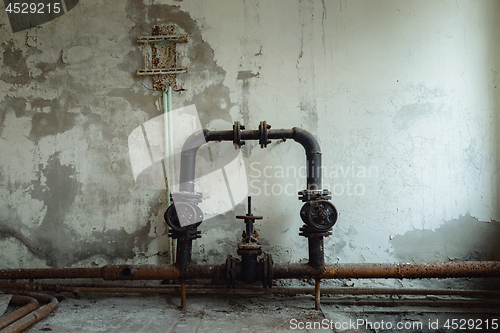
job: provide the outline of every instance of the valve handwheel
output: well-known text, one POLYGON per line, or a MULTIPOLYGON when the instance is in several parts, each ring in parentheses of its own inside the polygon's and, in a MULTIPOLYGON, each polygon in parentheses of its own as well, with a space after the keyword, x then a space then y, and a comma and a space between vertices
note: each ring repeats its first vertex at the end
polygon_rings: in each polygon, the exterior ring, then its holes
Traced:
POLYGON ((173 204, 166 210, 165 215, 165 220, 170 227, 175 230, 180 231, 184 231, 196 229, 200 225, 203 218, 203 214, 201 209, 196 205, 189 203, 182 202, 178 202, 173 204), (183 225, 185 226, 181 225, 181 220, 183 225))
POLYGON ((305 203, 301 211, 301 217, 304 222, 305 223, 315 228, 320 230, 324 230, 329 229, 334 226, 336 222, 338 217, 338 213, 334 205, 328 201, 324 200, 317 201, 313 201, 305 203))
POLYGON ((332 227, 336 222, 338 214, 336 209, 334 205, 327 201, 318 201, 312 203, 309 210, 309 220, 313 226, 319 229, 327 229, 332 227))

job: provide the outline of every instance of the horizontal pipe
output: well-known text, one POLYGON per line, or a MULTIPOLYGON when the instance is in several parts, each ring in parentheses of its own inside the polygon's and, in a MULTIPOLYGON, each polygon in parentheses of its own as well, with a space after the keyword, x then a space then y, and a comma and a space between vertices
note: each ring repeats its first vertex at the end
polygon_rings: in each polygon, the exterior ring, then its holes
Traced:
MULTIPOLYGON (((463 262, 425 263, 355 264, 332 264, 316 269, 307 264, 274 264, 272 278, 277 279, 297 278, 301 279, 306 278, 338 279, 343 278, 391 278, 404 279, 427 278, 500 277, 500 261, 467 261, 463 262)), ((89 278, 101 278, 105 280, 150 280, 203 279, 217 279, 222 280, 226 279, 226 264, 220 265, 188 265, 183 271, 174 265, 109 265, 98 268, 50 268, 28 269, 0 269, 0 279, 56 279, 89 278)))
MULTIPOLYGON (((38 283, 29 284, 13 283, 0 283, 0 288, 5 289, 16 289, 61 292, 71 292, 77 295, 80 293, 141 293, 148 294, 152 293, 165 294, 180 294, 180 285, 164 286, 140 286, 111 284, 103 285, 52 284, 38 283)), ((477 297, 500 298, 500 290, 475 290, 453 289, 422 289, 404 288, 400 289, 392 288, 326 288, 324 287, 320 289, 320 295, 437 295, 454 296, 477 297)), ((288 295, 315 294, 315 288, 309 287, 294 287, 260 288, 253 287, 245 288, 230 288, 215 286, 196 285, 194 286, 186 286, 186 294, 217 294, 250 295, 283 294, 288 295)))
POLYGON ((108 265, 98 268, 49 268, 27 269, 0 269, 0 280, 4 279, 9 279, 13 280, 20 279, 73 279, 100 278, 106 280, 173 280, 181 278, 186 279, 221 279, 223 276, 223 270, 225 270, 225 265, 188 265, 184 271, 173 265, 108 265))
POLYGON ((278 279, 295 278, 317 278, 330 279, 353 278, 387 278, 408 279, 431 278, 454 278, 477 277, 500 277, 500 262, 494 261, 466 261, 464 262, 422 263, 400 263, 378 264, 338 264, 326 265, 320 269, 315 269, 306 264, 275 264, 272 278, 278 279))
POLYGON ((102 278, 102 268, 33 268, 29 269, 25 268, 26 269, 0 269, 0 279, 55 279, 62 278, 60 279, 71 278, 102 278))
MULTIPOLYGON (((212 131, 204 129, 196 132, 187 138, 182 148, 181 157, 181 167, 179 192, 194 192, 195 169, 196 155, 199 148, 206 143, 212 141, 232 141, 234 138, 234 130, 220 131, 212 131)), ((309 132, 297 127, 290 129, 268 129, 268 139, 292 139, 303 146, 306 154, 307 168, 307 189, 312 190, 321 190, 322 185, 321 170, 321 150, 318 142, 314 136, 309 132)), ((260 130, 247 130, 241 132, 240 140, 260 140, 260 130)))

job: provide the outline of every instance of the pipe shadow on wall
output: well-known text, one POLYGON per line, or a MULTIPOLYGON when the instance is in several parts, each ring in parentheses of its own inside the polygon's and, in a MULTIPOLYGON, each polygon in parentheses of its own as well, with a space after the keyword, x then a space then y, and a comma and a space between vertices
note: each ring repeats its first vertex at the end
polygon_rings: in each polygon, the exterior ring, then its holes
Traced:
MULTIPOLYGON (((500 163, 500 68, 500 1, 493 1, 489 10, 485 21, 490 24, 488 46, 488 57, 486 62, 487 69, 491 76, 487 85, 488 89, 488 95, 492 96, 490 109, 491 129, 492 133, 490 137, 494 141, 491 149, 492 167, 491 182, 492 180, 492 210, 491 214, 493 218, 490 223, 493 225, 492 232, 494 233, 490 238, 493 244, 487 244, 487 249, 490 249, 489 259, 494 260, 500 260, 500 163)), ((483 282, 487 287, 498 288, 498 279, 494 279, 483 282)), ((484 287, 479 280, 476 284, 478 288, 484 287)))
MULTIPOLYGON (((494 216, 500 216, 500 112, 500 38, 500 2, 494 1, 494 8, 489 11, 490 19, 492 23, 490 39, 490 62, 493 74, 493 79, 490 88, 493 99, 493 104, 491 108, 491 118, 493 122, 492 130, 494 131, 493 139, 495 144, 494 145, 492 155, 495 170, 491 180, 494 182, 494 193, 493 197, 494 211, 494 216)), ((500 228, 496 228, 495 243, 495 253, 500 253, 500 228)), ((495 221, 491 222, 500 225, 500 218, 495 221)), ((496 256, 494 260, 500 260, 500 257, 496 256)))

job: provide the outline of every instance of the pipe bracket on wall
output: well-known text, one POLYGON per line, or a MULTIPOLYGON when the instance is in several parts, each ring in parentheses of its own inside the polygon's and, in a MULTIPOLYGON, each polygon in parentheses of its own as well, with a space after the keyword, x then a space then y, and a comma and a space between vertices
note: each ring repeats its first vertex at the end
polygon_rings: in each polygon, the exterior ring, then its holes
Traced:
POLYGON ((137 76, 153 75, 153 90, 166 91, 170 85, 174 90, 178 90, 177 83, 177 74, 186 73, 188 68, 177 67, 177 43, 182 43, 187 42, 187 35, 177 35, 175 30, 175 25, 170 25, 166 26, 153 26, 152 31, 152 36, 137 36, 137 42, 145 47, 143 51, 144 57, 144 69, 137 70, 137 76))

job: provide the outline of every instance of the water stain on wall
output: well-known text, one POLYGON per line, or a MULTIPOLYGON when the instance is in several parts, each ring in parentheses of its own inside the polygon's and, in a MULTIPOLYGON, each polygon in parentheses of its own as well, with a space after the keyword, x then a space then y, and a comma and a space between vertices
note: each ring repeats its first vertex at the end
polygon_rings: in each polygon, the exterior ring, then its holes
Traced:
MULTIPOLYGON (((4 71, 0 80, 13 87, 0 103, 0 136, 4 128, 6 115, 13 112, 17 118, 31 118, 31 128, 27 137, 36 146, 35 150, 27 146, 20 147, 25 161, 49 158, 38 166, 39 179, 33 180, 33 175, 25 175, 14 182, 12 171, 0 168, 0 177, 10 194, 19 187, 27 194, 6 211, 0 225, 1 239, 15 238, 25 246, 26 250, 50 266, 61 267, 72 265, 95 256, 104 257, 109 264, 125 259, 132 259, 144 254, 155 255, 149 247, 152 240, 151 230, 157 230, 155 223, 163 224, 159 217, 166 204, 159 193, 152 193, 148 198, 140 197, 134 183, 128 159, 127 140, 131 130, 145 121, 160 115, 156 103, 161 97, 161 93, 147 89, 147 81, 134 73, 143 66, 143 56, 136 36, 151 34, 151 26, 177 24, 178 32, 189 35, 189 42, 180 49, 179 62, 185 61, 189 73, 179 76, 179 85, 184 91, 174 93, 174 106, 196 104, 203 128, 216 119, 231 120, 229 112, 233 105, 229 96, 229 89, 223 83, 226 73, 215 61, 213 50, 203 37, 197 22, 177 6, 151 4, 130 0, 124 8, 100 4, 100 15, 110 14, 109 23, 101 23, 113 33, 94 34, 95 27, 88 27, 67 43, 61 41, 43 49, 35 36, 27 36, 27 42, 12 39, 0 45, 4 71), (22 205, 31 200, 43 207, 40 212, 29 211, 30 219, 40 219, 29 226, 21 223, 22 205), (70 131, 69 137, 75 140, 74 146, 61 148, 57 136, 70 131), (123 224, 116 220, 119 208, 129 207, 133 216, 125 216, 123 224), (39 57, 44 52, 52 52, 56 55, 51 63, 36 60, 49 58, 39 57), (24 89, 34 84, 33 90, 20 95, 13 89, 15 85, 24 89), (64 161, 59 149, 70 149, 64 161), (142 220, 138 222, 134 212, 143 214, 142 220), (89 220, 89 216, 100 217, 98 222, 89 220), (67 156, 71 154, 78 157, 68 162, 67 156), (83 150, 89 159, 79 156, 83 150), (44 148, 36 147, 43 140, 44 148), (72 134, 83 135, 80 140, 72 134)), ((48 25, 34 31, 44 38, 52 27, 48 25)), ((9 136, 7 143, 16 139, 9 136)))
POLYGON ((27 101, 22 98, 18 98, 7 96, 4 100, 0 101, 0 136, 2 135, 3 129, 3 124, 5 120, 6 114, 13 111, 18 118, 24 115, 26 111, 26 105, 27 101))
POLYGON ((394 237, 391 242, 394 249, 394 255, 402 262, 418 262, 472 260, 500 260, 500 223, 496 221, 486 222, 482 222, 469 215, 465 215, 457 219, 449 221, 439 228, 434 231, 430 230, 413 230, 394 237))
MULTIPOLYGON (((71 164, 61 160, 57 139, 45 141, 46 147, 32 150, 31 146, 17 147, 25 160, 29 162, 32 153, 42 157, 49 152, 39 149, 51 149, 55 151, 45 163, 38 166, 39 179, 32 182, 30 174, 11 180, 13 170, 0 170, 3 187, 12 194, 18 187, 29 194, 1 212, 7 217, 1 222, 2 239, 17 238, 29 252, 45 261, 47 265, 59 267, 68 266, 95 255, 104 256, 108 262, 136 257, 139 253, 148 251, 148 245, 151 241, 149 220, 136 223, 133 216, 124 218, 132 221, 134 226, 128 230, 115 226, 108 228, 92 228, 92 222, 84 212, 88 210, 98 210, 104 221, 119 204, 147 208, 151 211, 149 219, 154 219, 163 206, 156 196, 138 199, 130 187, 134 186, 128 158, 127 135, 130 130, 145 120, 141 113, 123 113, 128 110, 120 107, 123 99, 137 109, 147 110, 151 117, 156 116, 154 103, 157 99, 152 93, 142 87, 135 73, 142 63, 140 51, 128 53, 121 64, 113 68, 108 64, 113 64, 113 53, 121 51, 115 49, 137 46, 136 36, 148 34, 152 24, 176 23, 165 19, 165 14, 185 28, 191 39, 191 70, 195 72, 199 65, 218 76, 218 89, 212 90, 208 99, 219 100, 223 97, 230 108, 228 89, 220 84, 225 74, 213 61, 213 52, 203 40, 194 20, 174 7, 137 5, 137 1, 130 1, 129 11, 136 21, 136 30, 123 32, 131 38, 120 44, 112 41, 92 38, 91 30, 82 32, 68 46, 61 42, 44 49, 56 54, 53 64, 36 60, 42 52, 39 44, 28 38, 30 42, 10 40, 0 44, 4 70, 0 79, 3 83, 12 85, 7 97, 0 102, 0 136, 4 128, 4 121, 8 113, 14 113, 16 118, 27 117, 32 119, 28 139, 37 145, 44 138, 58 135, 76 128, 77 135, 83 132, 81 147, 87 147, 90 159, 100 155, 100 160, 94 165, 83 156, 71 164), (96 85, 111 75, 132 76, 135 87, 111 89, 105 94, 98 90, 106 87, 96 85), (41 220, 30 226, 22 224, 19 215, 33 214, 41 220), (30 207, 24 200, 42 203, 43 209, 39 212, 22 212, 30 207), (106 180, 107 188, 101 181, 99 190, 94 191, 94 180, 89 184, 81 182, 96 177, 106 180), (76 206, 82 207, 82 215, 75 217, 74 211, 70 221, 66 213, 76 206), (23 89, 34 84, 24 95, 17 93, 17 88, 23 89), (96 195, 103 200, 95 200, 100 206, 91 206, 96 195), (84 177, 77 172, 82 167, 87 173, 84 177), (81 233, 81 229, 92 230, 90 235, 81 233), (104 79, 95 75, 104 74, 104 79), (84 225, 78 229, 75 224, 84 225)), ((213 78, 208 76, 206 86, 213 89, 213 78)), ((15 146, 16 137, 7 137, 7 143, 15 146)), ((119 34, 123 25, 109 27, 119 34)), ((47 34, 48 26, 38 31, 40 35, 47 34)), ((68 149, 78 154, 80 148, 73 146, 68 149)), ((126 15, 117 9, 116 16, 126 15)), ((115 81, 112 85, 121 86, 121 82, 115 81)), ((196 96, 205 94, 202 89, 196 96)))
POLYGON ((68 91, 65 91, 60 94, 57 99, 47 100, 40 98, 33 99, 31 103, 32 108, 42 110, 42 112, 37 112, 32 115, 32 128, 30 134, 30 138, 35 141, 42 137, 50 135, 55 135, 69 130, 75 126, 75 122, 78 114, 66 112, 71 108, 76 108, 79 104, 76 96, 68 91))
MULTIPOLYGON (((18 221, 14 219, 0 226, 1 234, 1 239, 13 237, 21 241, 30 253, 45 261, 47 265, 55 267, 65 267, 70 266, 84 259, 95 256, 105 257, 111 263, 118 259, 131 259, 137 255, 136 250, 146 251, 150 226, 147 225, 130 234, 122 229, 116 230, 94 231, 92 236, 100 241, 92 242, 79 236, 71 226, 67 224, 65 212, 74 204, 78 194, 81 194, 82 184, 78 181, 74 166, 61 165, 58 154, 54 154, 49 160, 45 167, 40 166, 40 172, 46 179, 43 185, 40 180, 33 182, 31 194, 32 198, 43 201, 46 209, 42 223, 27 235, 20 230, 18 221)), ((82 217, 80 223, 92 224, 92 220, 82 217)))

